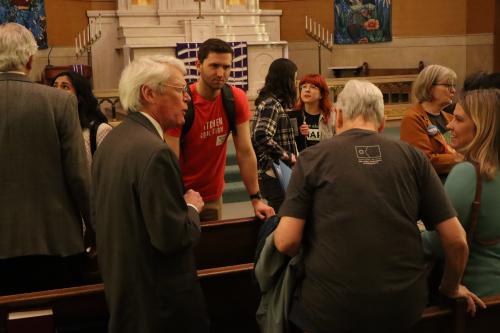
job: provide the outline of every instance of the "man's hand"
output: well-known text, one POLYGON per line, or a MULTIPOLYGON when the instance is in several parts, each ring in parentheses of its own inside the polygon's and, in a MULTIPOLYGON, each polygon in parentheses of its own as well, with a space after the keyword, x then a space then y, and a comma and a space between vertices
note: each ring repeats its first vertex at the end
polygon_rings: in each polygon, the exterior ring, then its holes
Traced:
POLYGON ((448 297, 453 299, 460 298, 465 298, 467 302, 467 312, 472 316, 474 316, 476 312, 476 304, 481 308, 485 309, 486 307, 485 303, 477 296, 466 288, 464 285, 459 285, 458 288, 452 291, 447 291, 440 287, 440 292, 444 295, 448 297))
POLYGON ((95 232, 92 227, 87 226, 84 235, 84 245, 85 253, 86 253, 88 257, 92 258, 96 256, 97 255, 96 246, 96 236, 95 232))
POLYGON ((189 189, 184 195, 184 199, 186 203, 187 204, 191 204, 195 206, 197 208, 198 212, 202 211, 204 206, 204 202, 199 192, 189 189))
POLYGON ((251 202, 253 206, 256 217, 257 217, 262 220, 270 218, 272 216, 276 215, 274 209, 263 202, 262 200, 258 199, 253 199, 251 202))

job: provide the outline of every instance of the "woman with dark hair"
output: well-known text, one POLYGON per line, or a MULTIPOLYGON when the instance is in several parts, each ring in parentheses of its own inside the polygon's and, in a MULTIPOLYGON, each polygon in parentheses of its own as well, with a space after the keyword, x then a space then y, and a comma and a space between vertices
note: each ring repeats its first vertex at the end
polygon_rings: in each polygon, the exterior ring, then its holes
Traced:
POLYGON ((332 103, 329 98, 329 90, 325 80, 320 74, 308 74, 301 79, 299 83, 299 88, 300 96, 296 104, 295 109, 290 115, 295 134, 295 138, 299 151, 300 151, 325 139, 330 138, 334 135, 335 127, 335 116, 331 116, 332 108, 332 103))
POLYGON ((84 77, 77 73, 72 71, 58 73, 54 80, 53 87, 64 90, 77 96, 78 104, 78 110, 80 123, 83 133, 84 142, 90 168, 93 154, 106 135, 111 131, 112 127, 107 124, 107 119, 98 107, 98 102, 92 91, 90 84, 84 77))
POLYGON ((294 137, 294 133, 287 112, 292 108, 296 98, 296 87, 295 83, 297 68, 293 62, 283 57, 272 62, 265 80, 264 86, 260 91, 255 103, 257 107, 252 120, 251 136, 254 149, 257 156, 260 189, 264 198, 268 201, 269 205, 277 212, 284 198, 284 191, 278 179, 273 170, 273 162, 282 161, 291 166, 296 162, 297 149, 294 137))

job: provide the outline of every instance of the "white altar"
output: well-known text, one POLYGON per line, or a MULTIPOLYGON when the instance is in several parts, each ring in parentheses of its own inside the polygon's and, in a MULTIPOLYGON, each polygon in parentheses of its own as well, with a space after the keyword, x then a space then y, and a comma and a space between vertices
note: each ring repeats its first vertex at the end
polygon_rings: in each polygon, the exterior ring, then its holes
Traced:
POLYGON ((92 62, 94 89, 97 93, 116 90, 120 74, 125 65, 135 58, 144 55, 157 53, 175 56, 176 43, 185 42, 201 42, 209 38, 215 37, 228 41, 237 41, 248 42, 248 78, 249 86, 248 97, 253 98, 262 86, 270 63, 276 58, 288 56, 287 43, 280 40, 280 22, 281 10, 268 10, 264 11, 259 8, 259 0, 180 0, 118 0, 118 9, 114 11, 87 11, 90 22, 97 20, 103 35, 92 47, 92 62), (201 16, 199 10, 201 4, 201 16))

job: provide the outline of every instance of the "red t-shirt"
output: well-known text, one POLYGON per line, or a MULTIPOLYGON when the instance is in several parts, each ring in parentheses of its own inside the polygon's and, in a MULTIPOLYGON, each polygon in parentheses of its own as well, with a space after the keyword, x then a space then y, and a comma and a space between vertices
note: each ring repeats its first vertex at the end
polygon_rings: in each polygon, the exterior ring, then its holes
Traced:
MULTIPOLYGON (((191 128, 184 138, 184 142, 180 150, 180 167, 182 172, 185 189, 193 189, 199 192, 205 201, 212 201, 221 197, 224 187, 224 174, 226 162, 226 146, 229 129, 228 120, 222 102, 222 95, 220 94, 213 100, 207 100, 197 93, 195 84, 191 84, 191 89, 195 112, 194 120, 191 128)), ((249 120, 251 116, 246 95, 243 90, 231 86, 235 103, 235 114, 236 126, 249 120)), ((181 128, 166 131, 169 136, 180 137, 181 128)))

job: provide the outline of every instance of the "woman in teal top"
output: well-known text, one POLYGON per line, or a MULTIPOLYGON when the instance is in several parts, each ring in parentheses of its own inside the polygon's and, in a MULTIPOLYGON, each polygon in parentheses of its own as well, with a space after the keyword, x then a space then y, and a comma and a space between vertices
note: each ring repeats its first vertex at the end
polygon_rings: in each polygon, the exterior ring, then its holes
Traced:
MULTIPOLYGON (((476 187, 476 172, 472 162, 479 166, 482 183, 481 200, 476 231, 469 250, 469 258, 463 279, 464 285, 479 297, 500 294, 500 175, 499 166, 500 144, 500 89, 482 89, 465 93, 461 98, 454 111, 454 117, 448 126, 451 131, 451 143, 452 147, 463 153, 466 161, 455 166, 450 173, 445 184, 445 189, 457 212, 460 221, 467 231, 470 223, 471 205, 475 197, 476 187)), ((443 253, 437 236, 434 231, 427 231, 422 234, 424 249, 427 254, 431 254, 438 258, 443 258, 443 253)))

